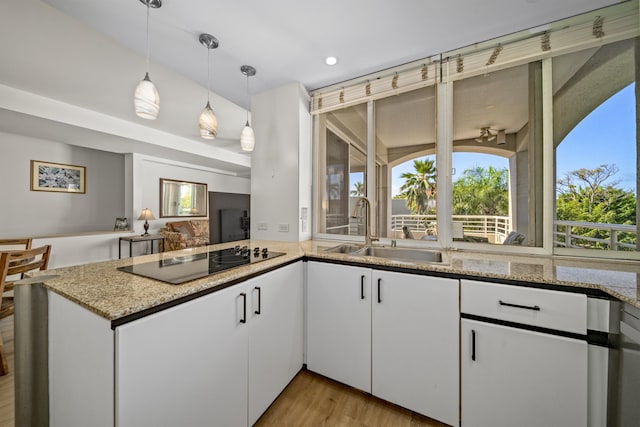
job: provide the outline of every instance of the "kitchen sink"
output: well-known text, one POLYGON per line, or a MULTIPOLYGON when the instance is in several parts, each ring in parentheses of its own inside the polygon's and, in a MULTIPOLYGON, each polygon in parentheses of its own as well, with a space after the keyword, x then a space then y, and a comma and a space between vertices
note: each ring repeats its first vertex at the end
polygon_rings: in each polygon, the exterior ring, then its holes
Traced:
POLYGON ((346 244, 342 244, 337 246, 329 248, 323 250, 324 252, 333 253, 349 254, 353 254, 358 251, 365 249, 365 245, 346 244))
POLYGON ((419 249, 407 248, 367 246, 348 244, 343 244, 338 246, 326 249, 325 252, 347 254, 353 256, 368 256, 388 259, 401 262, 420 263, 443 263, 442 253, 439 251, 419 249))
POLYGON ((420 263, 442 263, 442 253, 438 251, 407 248, 399 248, 377 247, 373 246, 371 247, 367 247, 358 252, 357 252, 352 255, 370 256, 400 261, 420 263))

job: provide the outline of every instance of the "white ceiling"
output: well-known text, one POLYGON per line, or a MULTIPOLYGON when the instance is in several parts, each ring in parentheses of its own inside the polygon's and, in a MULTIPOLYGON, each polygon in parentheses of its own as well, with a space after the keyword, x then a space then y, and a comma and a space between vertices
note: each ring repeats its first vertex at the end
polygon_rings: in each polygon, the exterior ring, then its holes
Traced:
MULTIPOLYGON (((254 94, 297 80, 309 90, 339 82, 474 43, 616 3, 612 0, 454 0, 444 2, 417 0, 341 0, 308 1, 292 0, 163 0, 162 8, 150 10, 151 77, 158 87, 161 99, 160 117, 152 123, 138 118, 132 112, 132 94, 137 82, 144 74, 146 6, 138 0, 3 0, 0 24, 0 84, 26 91, 120 119, 185 139, 202 142, 197 135, 197 117, 206 100, 206 49, 197 41, 199 33, 206 32, 220 39, 220 47, 211 53, 213 103, 220 124, 219 139, 209 143, 229 152, 229 162, 246 171, 250 168, 238 153, 238 139, 249 103, 245 78, 239 71, 240 65, 249 64, 257 68, 257 75, 250 80, 250 92, 254 94), (338 56, 339 64, 331 68, 323 63, 327 55, 338 56)), ((1 101, 0 108, 12 108, 1 101)))
MULTIPOLYGON (((245 108, 249 106, 245 80, 239 69, 243 63, 257 67, 258 73, 250 83, 251 91, 255 93, 298 80, 309 90, 332 84, 446 51, 550 22, 618 2, 611 0, 455 0, 444 2, 417 0, 330 0, 318 1, 282 0, 163 0, 162 8, 150 10, 151 59, 170 68, 206 87, 206 50, 198 41, 198 35, 204 31, 219 38, 220 47, 212 52, 213 91, 245 108), (328 54, 339 58, 338 64, 332 68, 323 63, 328 54)), ((145 51, 146 6, 138 0, 44 0, 49 4, 142 55, 145 51)))

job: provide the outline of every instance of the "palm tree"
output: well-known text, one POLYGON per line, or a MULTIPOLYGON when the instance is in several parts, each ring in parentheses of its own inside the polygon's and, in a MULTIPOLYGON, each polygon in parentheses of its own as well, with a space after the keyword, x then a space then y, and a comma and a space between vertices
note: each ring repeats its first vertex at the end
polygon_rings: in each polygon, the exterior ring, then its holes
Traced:
POLYGON ((351 195, 352 196, 364 196, 364 185, 363 183, 358 181, 354 183, 354 189, 350 191, 351 195))
POLYGON ((460 178, 453 183, 453 213, 465 215, 496 215, 503 216, 508 215, 508 170, 505 168, 501 169, 497 169, 492 166, 486 168, 481 166, 476 167, 465 170, 460 178))
POLYGON ((434 210, 434 203, 436 196, 436 176, 435 161, 430 159, 418 160, 414 160, 414 172, 405 172, 400 177, 406 180, 400 189, 400 194, 406 201, 408 207, 412 213, 422 215, 426 214, 434 210))

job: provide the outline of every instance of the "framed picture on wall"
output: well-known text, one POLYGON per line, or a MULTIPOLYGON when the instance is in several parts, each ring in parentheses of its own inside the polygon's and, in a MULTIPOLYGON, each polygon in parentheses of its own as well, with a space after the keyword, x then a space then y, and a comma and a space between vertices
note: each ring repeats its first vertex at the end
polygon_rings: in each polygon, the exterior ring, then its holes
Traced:
POLYGON ((86 184, 85 179, 86 171, 86 167, 82 166, 71 165, 31 160, 31 191, 38 191, 76 193, 85 194, 86 190, 86 184))

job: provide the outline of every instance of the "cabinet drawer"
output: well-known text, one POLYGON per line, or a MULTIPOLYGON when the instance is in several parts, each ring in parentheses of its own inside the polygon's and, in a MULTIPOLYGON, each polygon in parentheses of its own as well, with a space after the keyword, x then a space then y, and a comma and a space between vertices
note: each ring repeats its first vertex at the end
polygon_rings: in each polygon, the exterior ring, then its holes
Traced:
POLYGON ((587 307, 587 296, 582 294, 490 283, 467 280, 461 280, 461 313, 475 315, 500 320, 586 335, 587 307))

